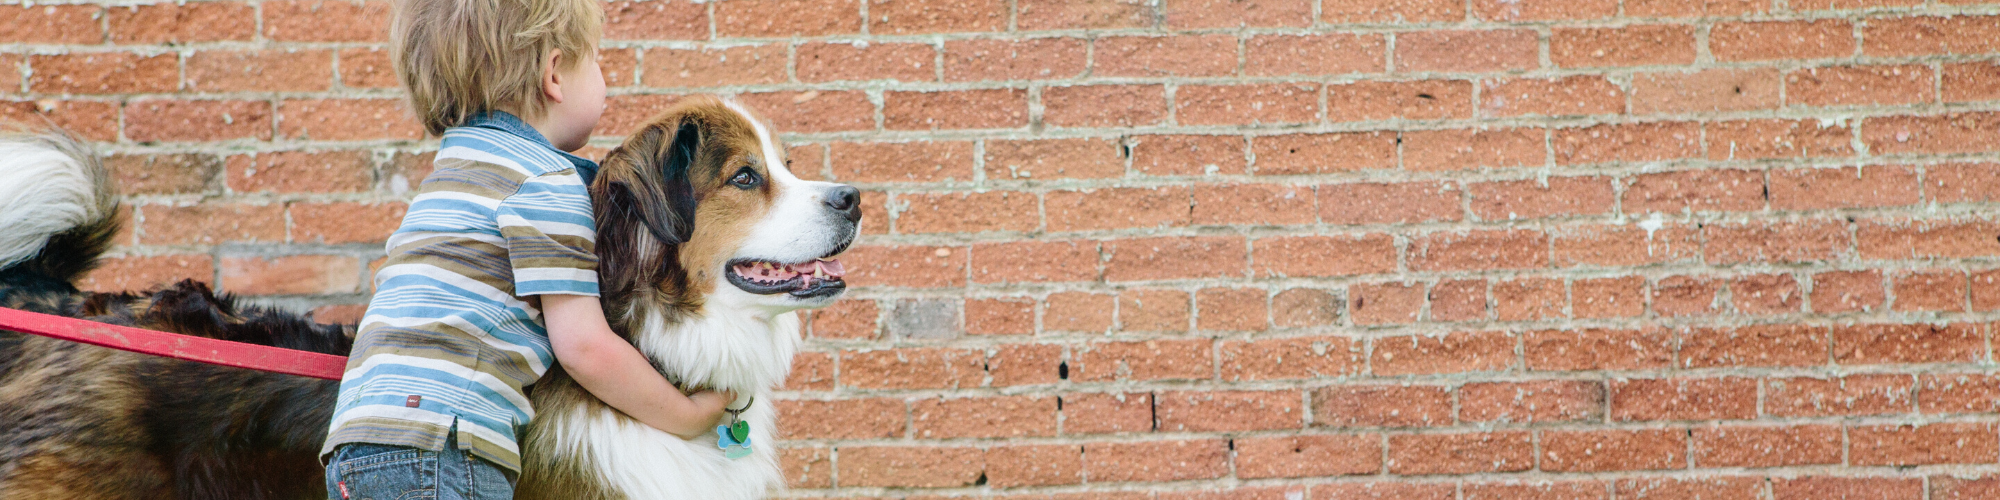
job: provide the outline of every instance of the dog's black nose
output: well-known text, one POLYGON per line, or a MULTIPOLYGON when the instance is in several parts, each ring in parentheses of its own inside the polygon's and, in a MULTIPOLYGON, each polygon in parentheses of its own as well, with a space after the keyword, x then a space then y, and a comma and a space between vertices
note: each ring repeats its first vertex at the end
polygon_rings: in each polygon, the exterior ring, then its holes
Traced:
POLYGON ((840 185, 829 190, 825 195, 824 203, 833 210, 841 213, 850 222, 858 221, 861 216, 859 206, 859 191, 855 187, 840 185))

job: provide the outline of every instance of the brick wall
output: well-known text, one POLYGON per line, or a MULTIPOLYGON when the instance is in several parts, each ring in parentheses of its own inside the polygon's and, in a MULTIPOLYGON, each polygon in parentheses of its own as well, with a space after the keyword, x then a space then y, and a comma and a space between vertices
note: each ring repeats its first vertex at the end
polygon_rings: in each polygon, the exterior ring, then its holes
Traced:
MULTIPOLYGON (((610 2, 604 61, 614 92, 595 152, 679 94, 731 93, 765 111, 785 133, 802 174, 863 187, 867 234, 850 255, 851 297, 815 317, 784 401, 785 468, 799 496, 1040 498, 1729 499, 2000 499, 2000 378, 1991 345, 2000 297, 2000 91, 2000 5, 1955 0, 770 0, 610 2)), ((403 113, 383 49, 387 3, 284 0, 0 5, 0 116, 50 120, 102 144, 128 197, 132 231, 90 287, 122 290, 192 275, 269 303, 351 320, 365 300, 367 275, 434 147, 403 113)))

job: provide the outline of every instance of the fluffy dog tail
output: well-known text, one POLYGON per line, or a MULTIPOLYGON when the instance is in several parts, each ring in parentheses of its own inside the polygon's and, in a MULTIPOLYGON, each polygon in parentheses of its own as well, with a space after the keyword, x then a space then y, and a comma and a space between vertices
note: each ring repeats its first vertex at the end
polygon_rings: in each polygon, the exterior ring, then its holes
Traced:
POLYGON ((112 191, 105 168, 92 150, 64 133, 54 130, 38 133, 0 130, 0 276, 25 273, 70 284, 93 268, 110 245, 122 222, 118 217, 118 200, 112 191))

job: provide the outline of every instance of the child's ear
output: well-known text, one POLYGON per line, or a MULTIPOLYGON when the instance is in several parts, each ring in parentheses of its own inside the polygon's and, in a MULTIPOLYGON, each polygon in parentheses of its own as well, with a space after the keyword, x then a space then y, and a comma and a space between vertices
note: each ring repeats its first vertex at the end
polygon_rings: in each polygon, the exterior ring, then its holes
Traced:
POLYGON ((561 86, 563 82, 558 70, 562 61, 560 50, 552 49, 545 58, 542 74, 540 78, 541 86, 545 98, 554 103, 563 103, 564 97, 561 86))

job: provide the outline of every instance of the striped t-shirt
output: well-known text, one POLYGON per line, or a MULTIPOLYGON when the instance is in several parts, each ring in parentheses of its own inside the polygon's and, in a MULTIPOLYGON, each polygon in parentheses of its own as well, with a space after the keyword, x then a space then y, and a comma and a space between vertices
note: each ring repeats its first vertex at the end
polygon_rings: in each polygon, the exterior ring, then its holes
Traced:
POLYGON ((322 455, 345 443, 372 443, 440 450, 455 426, 459 447, 513 471, 519 471, 518 431, 535 415, 522 389, 541 378, 555 360, 542 316, 531 296, 551 294, 598 295, 593 220, 587 184, 597 167, 594 163, 554 149, 544 137, 512 115, 494 111, 445 132, 431 172, 400 225, 387 241, 387 259, 375 277, 376 291, 363 318, 341 385, 331 429, 322 455))

